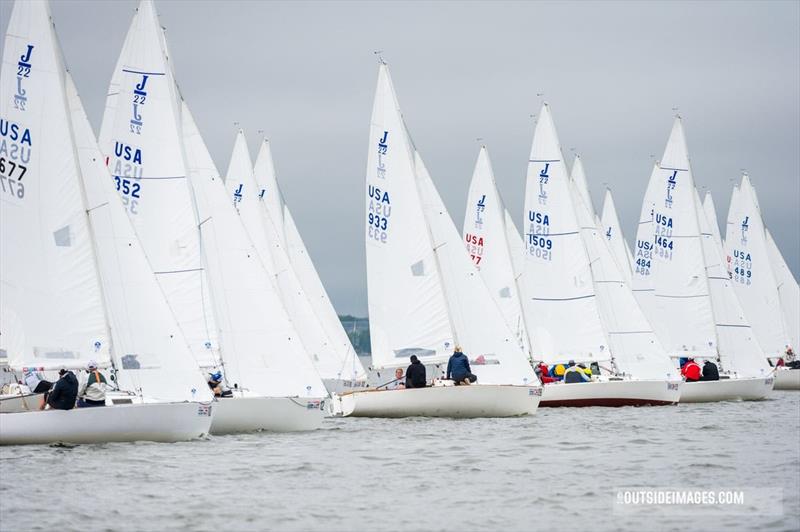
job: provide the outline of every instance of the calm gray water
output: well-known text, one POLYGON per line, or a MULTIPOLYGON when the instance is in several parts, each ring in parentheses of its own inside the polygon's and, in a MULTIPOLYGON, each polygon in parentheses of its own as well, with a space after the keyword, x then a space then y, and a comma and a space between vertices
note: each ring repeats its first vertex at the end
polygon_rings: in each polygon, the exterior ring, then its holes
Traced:
POLYGON ((297 530, 531 530, 542 529, 593 530, 637 529, 658 530, 799 530, 800 522, 800 392, 775 392, 772 400, 754 403, 724 403, 647 408, 540 409, 536 417, 487 420, 404 419, 328 419, 320 431, 300 434, 247 434, 179 444, 110 444, 67 447, 29 446, 0 448, 0 530, 297 530), (750 508, 747 515, 718 513, 693 517, 667 510, 660 515, 620 515, 614 508, 615 488, 631 486, 723 489, 766 488, 783 493, 782 516, 750 508))

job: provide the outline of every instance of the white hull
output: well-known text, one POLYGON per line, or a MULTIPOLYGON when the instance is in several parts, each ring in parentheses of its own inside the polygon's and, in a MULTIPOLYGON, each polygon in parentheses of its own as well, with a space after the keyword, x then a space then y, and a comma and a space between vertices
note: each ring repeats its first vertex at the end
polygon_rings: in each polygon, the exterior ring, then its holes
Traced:
POLYGON ((321 426, 324 416, 321 398, 257 397, 232 397, 218 399, 213 404, 214 413, 211 429, 212 434, 225 434, 260 431, 286 432, 315 430, 321 426))
POLYGON ((539 403, 541 394, 541 386, 523 386, 475 384, 460 386, 435 386, 422 388, 395 390, 372 390, 356 392, 335 397, 334 409, 338 415, 346 416, 396 418, 418 416, 463 418, 508 417, 534 414, 539 403))
POLYGON ((56 410, 0 414, 0 444, 88 443, 146 441, 169 442, 192 440, 208 434, 211 423, 211 408, 206 404, 186 402, 182 403, 153 403, 84 408, 78 408, 66 411, 56 410))
POLYGON ((780 368, 776 370, 774 375, 775 379, 774 389, 779 390, 800 390, 800 369, 790 369, 780 368))
POLYGON ((595 406, 604 406, 608 407, 629 406, 665 405, 677 403, 680 399, 682 383, 678 381, 650 380, 626 380, 612 381, 604 380, 579 383, 549 383, 544 386, 541 407, 550 407, 565 406, 572 407, 595 406))
POLYGON ((11 413, 37 411, 42 400, 43 394, 29 394, 0 395, 0 414, 7 413, 11 413))
POLYGON ((367 384, 366 380, 333 379, 323 379, 323 384, 330 395, 358 391, 362 391, 367 388, 367 384))
POLYGON ((684 382, 680 401, 684 403, 694 403, 705 402, 758 400, 767 398, 774 386, 774 378, 770 377, 760 378, 733 378, 714 381, 684 382))

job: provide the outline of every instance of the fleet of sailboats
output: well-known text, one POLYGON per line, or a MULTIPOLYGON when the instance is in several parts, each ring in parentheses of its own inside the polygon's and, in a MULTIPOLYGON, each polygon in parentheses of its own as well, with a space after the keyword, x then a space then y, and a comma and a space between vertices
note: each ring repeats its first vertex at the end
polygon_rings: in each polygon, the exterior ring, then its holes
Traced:
POLYGON ((746 174, 734 189, 723 242, 711 193, 701 199, 692 172, 681 117, 676 118, 663 155, 650 174, 633 250, 626 243, 611 191, 606 189, 600 216, 595 209, 584 164, 579 156, 567 168, 549 105, 544 104, 537 119, 528 163, 521 236, 497 187, 487 147, 481 146, 470 183, 462 231, 455 226, 403 118, 387 64, 381 60, 370 125, 365 186, 365 239, 372 364, 364 368, 340 322, 279 186, 270 141, 263 138, 254 163, 243 131, 239 129, 225 176, 220 175, 177 83, 165 35, 152 0, 139 2, 111 78, 100 133, 95 137, 58 44, 49 4, 44 0, 15 1, 5 36, 0 84, 0 282, 0 352, 4 373, 19 381, 23 372, 81 371, 92 361, 111 377, 105 407, 39 411, 41 396, 19 385, 0 396, 0 444, 121 441, 175 441, 254 430, 297 431, 318 429, 325 415, 385 417, 504 417, 534 414, 539 406, 618 406, 763 399, 774 389, 800 389, 800 370, 781 365, 800 338, 800 288, 764 222, 753 185, 746 174), (576 364, 592 370, 587 382, 540 382, 536 370, 576 364), (391 377, 414 356, 426 366, 427 386, 402 390, 391 377), (446 378, 447 362, 462 345, 478 382, 467 385, 446 378), (719 380, 683 381, 680 362, 690 357, 719 367, 719 380), (215 397, 208 382, 210 374, 221 375, 223 395, 215 397))

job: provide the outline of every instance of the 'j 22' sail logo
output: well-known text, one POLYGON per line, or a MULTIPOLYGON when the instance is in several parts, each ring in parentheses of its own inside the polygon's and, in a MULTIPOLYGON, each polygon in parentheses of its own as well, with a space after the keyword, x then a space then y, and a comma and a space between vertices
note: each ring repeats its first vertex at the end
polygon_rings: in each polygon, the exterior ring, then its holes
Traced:
POLYGON ((31 59, 32 51, 35 45, 29 44, 28 45, 25 53, 21 55, 17 65, 17 91, 14 95, 14 107, 21 111, 25 111, 27 104, 27 92, 23 85, 24 80, 30 77, 32 66, 31 59))
POLYGON ((485 210, 485 200, 486 196, 482 194, 482 196, 476 205, 476 215, 474 224, 476 229, 482 228, 483 222, 482 214, 485 210))
POLYGON ((538 198, 540 204, 546 205, 547 199, 547 193, 545 187, 549 181, 549 162, 545 163, 545 167, 540 171, 539 176, 539 182, 540 190, 538 198))
POLYGON ((243 184, 239 184, 238 188, 235 190, 233 195, 234 197, 234 204, 240 203, 242 199, 243 195, 242 192, 243 188, 243 184))
POLYGON ((612 230, 611 226, 609 226, 606 231, 605 234, 608 240, 610 241, 612 237, 612 230))
POLYGON ((383 137, 378 140, 377 150, 378 158, 376 172, 376 177, 380 179, 385 179, 386 175, 386 167, 383 159, 386 154, 387 156, 388 148, 388 131, 384 131, 383 137))
POLYGON ((668 177, 667 183, 667 187, 665 203, 665 207, 672 209, 673 199, 671 192, 675 189, 677 182, 676 178, 677 176, 677 170, 674 170, 671 176, 668 177))
POLYGON ((149 75, 143 74, 140 82, 135 85, 133 93, 132 110, 132 117, 130 121, 130 132, 138 135, 141 134, 141 130, 143 125, 143 121, 140 108, 144 106, 146 101, 147 95, 145 88, 149 75))
POLYGON ((746 216, 742 222, 741 225, 741 244, 746 246, 747 242, 747 233, 749 229, 749 216, 746 216))

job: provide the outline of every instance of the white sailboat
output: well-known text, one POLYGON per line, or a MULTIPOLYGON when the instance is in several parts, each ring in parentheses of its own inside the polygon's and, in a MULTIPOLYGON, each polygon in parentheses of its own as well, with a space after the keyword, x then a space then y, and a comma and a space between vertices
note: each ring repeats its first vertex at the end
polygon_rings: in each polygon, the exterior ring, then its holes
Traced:
POLYGON ((381 63, 371 122, 366 184, 366 240, 369 304, 373 366, 380 371, 408 365, 409 355, 416 355, 430 370, 446 363, 456 343, 461 343, 472 358, 472 370, 478 377, 478 384, 457 386, 435 378, 433 386, 403 390, 358 391, 338 397, 343 415, 386 417, 423 416, 468 417, 500 417, 533 414, 538 404, 541 388, 527 359, 467 254, 461 239, 409 137, 386 65, 381 63))
POLYGON ((549 365, 565 364, 570 360, 595 366, 600 372, 591 382, 577 383, 558 382, 545 385, 541 406, 607 406, 669 404, 677 402, 680 393, 677 372, 671 367, 649 324, 642 314, 597 226, 584 177, 583 186, 568 178, 549 107, 545 104, 540 112, 532 145, 526 190, 525 213, 526 247, 523 296, 523 306, 531 338, 533 359, 549 365))
MULTIPOLYGON (((791 346, 798 346, 798 327, 800 327, 800 288, 772 236, 770 231, 766 228, 767 248, 778 286, 779 297, 783 311, 791 346)), ((783 366, 775 371, 775 389, 784 390, 800 390, 800 369, 791 370, 783 366)))
POLYGON ((691 172, 681 119, 677 116, 661 162, 653 172, 642 209, 642 219, 650 218, 650 225, 640 223, 637 245, 639 250, 649 247, 652 251, 652 263, 645 268, 638 264, 634 277, 634 288, 643 271, 653 291, 646 312, 672 359, 691 357, 716 363, 720 370, 721 380, 684 383, 681 402, 760 399, 768 396, 774 383, 760 359, 760 350, 752 335, 725 275, 719 270, 723 264, 701 205, 691 172))
POLYGON ((107 407, 0 413, 0 444, 67 442, 77 443, 148 440, 159 441, 189 440, 207 434, 211 423, 211 394, 196 366, 118 198, 73 83, 63 61, 47 3, 42 1, 15 2, 6 36, 0 82, 0 130, 5 163, 2 178, 0 277, 2 282, 3 348, 7 351, 10 369, 48 371, 60 368, 83 369, 90 359, 112 372, 118 390, 107 396, 107 407))
POLYGON ((132 21, 109 89, 100 140, 128 213, 171 308, 187 338, 197 364, 206 372, 222 370, 226 384, 231 388, 234 396, 217 401, 212 433, 243 432, 253 430, 303 430, 318 427, 322 420, 321 401, 326 394, 316 373, 304 371, 305 353, 277 298, 266 270, 251 257, 254 253, 232 206, 221 206, 228 199, 175 82, 163 32, 152 2, 142 1, 132 21), (232 286, 232 281, 252 282, 248 285, 232 286), (197 202, 201 193, 205 203, 197 202))
POLYGON ((259 197, 278 232, 297 278, 304 293, 323 329, 337 358, 338 366, 336 378, 324 379, 330 392, 335 393, 366 387, 366 373, 349 338, 342 325, 326 291, 298 229, 288 205, 284 200, 278 182, 269 141, 264 139, 257 155, 254 167, 254 176, 261 191, 259 197))
POLYGON ((627 283, 630 285, 633 273, 632 266, 634 262, 632 254, 621 227, 612 194, 610 189, 606 189, 601 218, 600 226, 619 268, 627 283))
POLYGON ((517 251, 522 247, 521 239, 513 226, 507 227, 506 210, 497 188, 487 148, 482 145, 474 170, 469 189, 463 227, 464 242, 472 260, 505 318, 506 322, 511 328, 525 353, 530 353, 530 343, 524 321, 519 291, 517 284, 518 277, 514 272, 512 245, 508 241, 510 232, 517 251))
MULTIPOLYGON (((726 259, 727 269, 737 295, 767 358, 773 361, 783 357, 788 347, 792 345, 791 328, 788 320, 799 304, 791 299, 797 298, 797 283, 792 287, 793 276, 781 267, 784 263, 777 248, 771 251, 766 228, 761 213, 756 193, 748 176, 744 175, 738 189, 734 189, 727 220, 726 237, 726 259), (779 285, 779 274, 784 282, 779 285), (784 287, 782 299, 780 285, 784 287), (795 295, 790 294, 795 288, 795 295)), ((794 389, 798 378, 793 370, 776 370, 776 386, 794 389)))

